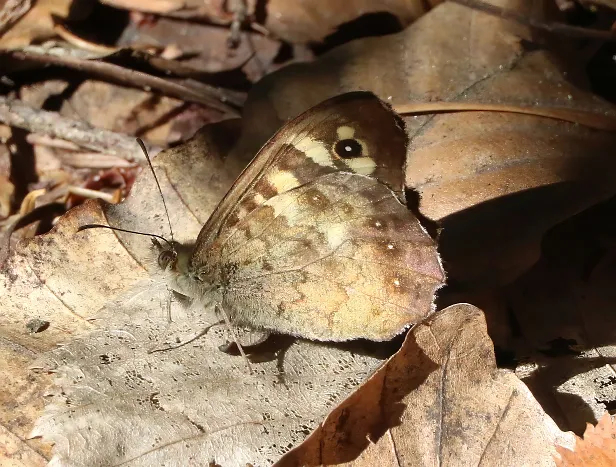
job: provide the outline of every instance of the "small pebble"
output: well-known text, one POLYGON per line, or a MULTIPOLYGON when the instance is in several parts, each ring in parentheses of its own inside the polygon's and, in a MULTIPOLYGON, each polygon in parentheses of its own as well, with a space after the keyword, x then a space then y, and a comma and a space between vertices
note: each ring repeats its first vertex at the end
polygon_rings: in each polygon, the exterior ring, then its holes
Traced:
POLYGON ((49 321, 45 321, 37 318, 34 318, 29 321, 26 325, 26 327, 30 333, 37 333, 45 331, 48 327, 49 327, 50 323, 49 321))

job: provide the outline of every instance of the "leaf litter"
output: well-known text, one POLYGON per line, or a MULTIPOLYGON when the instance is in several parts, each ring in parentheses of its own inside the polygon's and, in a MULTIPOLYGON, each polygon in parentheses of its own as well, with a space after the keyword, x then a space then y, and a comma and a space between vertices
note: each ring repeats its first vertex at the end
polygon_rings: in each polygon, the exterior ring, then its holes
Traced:
MULTIPOLYGON (((166 309, 169 294, 150 274, 156 269, 147 240, 108 232, 74 234, 79 224, 101 222, 166 234, 157 195, 147 174, 140 179, 126 202, 111 208, 92 201, 63 217, 50 235, 38 236, 17 247, 0 279, 4 313, 1 317, 0 366, 10 377, 0 397, 0 426, 8 427, 7 446, 29 466, 42 462, 23 441, 42 412, 42 392, 52 378, 27 369, 33 364, 56 371, 61 385, 52 387, 47 410, 35 429, 57 440, 54 462, 93 465, 80 439, 85 432, 103 459, 161 459, 173 452, 194 453, 206 445, 213 459, 199 458, 198 463, 250 462, 268 464, 316 431, 280 463, 299 458, 313 462, 349 462, 367 466, 388 459, 402 465, 444 459, 451 465, 494 464, 516 453, 533 464, 552 465, 572 447, 569 431, 599 419, 614 403, 607 384, 612 374, 613 337, 603 323, 611 308, 609 245, 594 251, 603 260, 581 283, 566 276, 558 265, 545 266, 550 228, 613 195, 613 133, 546 117, 481 111, 481 105, 473 112, 405 116, 412 143, 406 166, 407 186, 419 191, 418 210, 443 229, 440 240, 452 287, 441 292, 440 304, 470 301, 483 308, 499 364, 516 369, 533 394, 510 372, 496 369, 480 311, 465 304, 443 310, 429 323, 409 333, 404 348, 383 366, 383 354, 291 341, 261 352, 262 387, 249 383, 243 360, 217 349, 228 335, 216 325, 206 335, 174 350, 147 353, 160 346, 182 342, 217 319, 193 315, 174 300, 169 315, 166 309), (445 385, 443 360, 457 354, 480 356, 455 367, 457 387, 441 400, 453 405, 426 413, 437 384, 445 385), (327 388, 315 396, 305 396, 305 405, 285 413, 287 398, 308 393, 300 369, 327 388), (121 415, 141 412, 156 418, 159 429, 146 432, 144 443, 128 441, 144 427, 138 415, 123 424, 121 415), (553 276, 553 300, 525 296, 529 282, 539 289, 547 276, 553 276), (502 404, 508 393, 518 421, 509 423, 502 404), (27 323, 48 320, 49 328, 40 333, 29 333, 27 323), (378 404, 358 409, 358 401, 379 401, 382 396, 391 402, 386 411, 378 404), (261 387, 278 398, 265 407, 257 392, 261 387), (446 437, 433 441, 433 422, 439 419, 446 437), (565 290, 586 307, 572 311, 565 290), (65 461, 67 445, 79 456, 65 461), (501 444, 512 439, 528 442, 529 450, 521 444, 501 444), (478 401, 472 391, 494 395, 478 401), (91 412, 88 404, 112 411, 91 412), (213 374, 231 387, 225 391, 213 374), (458 347, 444 345, 455 336, 458 347), (428 337, 442 344, 437 351, 428 337), (503 356, 513 352, 513 364, 503 356)), ((155 162, 183 240, 192 240, 233 179, 259 147, 284 121, 329 96, 357 88, 370 89, 396 106, 433 101, 507 105, 614 114, 613 106, 574 82, 562 64, 573 60, 554 47, 527 48, 538 35, 521 25, 448 3, 434 8, 399 34, 353 41, 326 54, 313 63, 293 66, 266 76, 253 87, 243 113, 241 134, 236 120, 199 132, 193 141, 155 162), (206 157, 191 159, 191 152, 199 152, 206 157)), ((127 93, 90 80, 61 112, 95 122, 117 131, 144 132, 158 144, 186 139, 194 130, 173 117, 216 119, 216 111, 197 114, 177 101, 185 95, 201 106, 212 97, 200 97, 185 78, 199 75, 179 61, 156 62, 157 56, 148 61, 183 81, 182 96, 172 93, 166 101, 148 99, 149 90, 131 94, 126 104, 114 106, 114 117, 91 111, 89 89, 99 88, 100 96, 127 93)), ((270 14, 271 29, 301 42, 305 30, 321 36, 333 26, 321 21, 316 28, 300 13, 285 24, 270 14)), ((157 11, 175 19, 208 14, 216 23, 231 24, 234 16, 225 11, 180 9, 161 1, 157 11)), ((53 34, 47 18, 40 30, 16 27, 8 39, 24 44, 53 34)), ((97 63, 79 62, 85 68, 128 78, 112 57, 97 63)), ((245 49, 237 55, 209 63, 204 56, 195 58, 201 73, 238 63, 245 49)), ((267 70, 277 68, 268 37, 262 55, 267 70)), ((404 25, 414 17, 413 3, 393 12, 404 25)), ((149 16, 133 15, 135 31, 145 34, 149 16)), ((27 444, 49 459, 49 444, 30 439, 27 444)), ((34 108, 45 106, 62 92, 35 98, 34 108)), ((531 6, 504 2, 521 15, 532 15, 531 6)), ((55 149, 37 152, 37 159, 68 161, 53 155, 55 149)), ((253 56, 250 80, 261 76, 253 56)), ((249 25, 255 24, 253 5, 248 4, 249 25)), ((574 260, 571 272, 590 267, 574 260)), ((354 17, 352 7, 338 18, 354 17)), ((164 49, 175 45, 161 36, 164 49)), ((608 208, 599 221, 614 215, 608 208)), ((300 57, 303 45, 293 45, 300 57)), ((15 194, 7 193, 7 207, 15 194)))

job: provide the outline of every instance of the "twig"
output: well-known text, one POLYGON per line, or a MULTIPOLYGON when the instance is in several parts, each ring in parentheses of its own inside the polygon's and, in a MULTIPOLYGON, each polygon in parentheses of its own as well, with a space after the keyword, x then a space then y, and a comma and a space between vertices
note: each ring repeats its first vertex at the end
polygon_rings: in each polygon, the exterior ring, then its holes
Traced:
POLYGON ((30 133, 26 135, 26 140, 29 144, 64 150, 54 154, 63 164, 76 168, 94 168, 99 169, 120 168, 133 167, 135 164, 113 155, 97 152, 83 152, 77 144, 64 140, 52 138, 46 135, 42 135, 34 133, 30 133))
POLYGON ((104 200, 110 203, 113 203, 115 199, 114 195, 104 192, 71 185, 68 188, 68 193, 69 193, 86 198, 93 199, 99 198, 104 200))
POLYGON ((606 31, 581 27, 571 26, 563 23, 553 22, 546 22, 527 17, 513 10, 506 9, 493 5, 481 0, 451 0, 455 3, 495 16, 537 29, 546 31, 552 33, 557 33, 574 37, 593 38, 604 40, 612 41, 616 40, 616 34, 606 31))
POLYGON ((112 155, 93 152, 81 152, 65 151, 56 154, 56 157, 65 165, 75 168, 100 169, 123 168, 133 167, 135 163, 131 163, 125 160, 112 155))
POLYGON ((243 105, 244 94, 202 84, 200 92, 178 83, 142 72, 125 68, 115 64, 97 60, 87 60, 66 55, 61 56, 29 51, 14 50, 6 52, 7 56, 19 60, 63 66, 85 72, 103 79, 116 81, 128 86, 149 90, 157 90, 163 94, 179 98, 186 101, 202 104, 219 110, 230 116, 239 117, 238 109, 243 105))
POLYGON ((12 100, 0 95, 0 122, 10 126, 24 129, 30 132, 70 141, 82 147, 95 151, 114 155, 130 161, 144 160, 143 156, 139 150, 132 136, 101 129, 95 128, 85 122, 64 117, 57 113, 34 108, 29 106, 18 100, 12 100))
POLYGON ((29 133, 26 137, 26 141, 30 144, 35 145, 39 145, 48 147, 53 148, 66 150, 73 151, 79 151, 80 149, 79 145, 71 142, 60 139, 54 138, 44 135, 33 133, 29 133))
POLYGON ((428 103, 414 103, 394 105, 393 108, 397 113, 405 115, 414 114, 426 114, 481 111, 501 112, 531 115, 575 123, 595 129, 609 131, 616 131, 616 115, 605 115, 600 113, 563 107, 521 106, 501 104, 490 104, 474 102, 430 102, 428 103))
POLYGON ((245 0, 227 0, 228 9, 233 16, 232 23, 231 21, 229 35, 227 39, 227 46, 232 49, 236 49, 239 45, 241 41, 241 28, 246 19, 248 9, 245 0))
POLYGON ((91 42, 78 36, 69 30, 62 24, 54 24, 54 32, 59 36, 70 44, 82 49, 96 53, 105 54, 110 54, 115 53, 120 49, 117 48, 91 42))

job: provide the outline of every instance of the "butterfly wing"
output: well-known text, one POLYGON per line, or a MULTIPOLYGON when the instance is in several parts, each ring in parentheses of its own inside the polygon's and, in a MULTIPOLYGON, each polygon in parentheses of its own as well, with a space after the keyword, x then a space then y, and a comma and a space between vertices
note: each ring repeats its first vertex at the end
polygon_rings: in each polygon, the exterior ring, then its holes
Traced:
POLYGON ((227 234, 246 215, 272 197, 310 181, 321 175, 342 170, 371 176, 380 180, 402 196, 407 139, 402 120, 385 104, 372 93, 359 91, 343 94, 327 100, 303 113, 283 126, 281 130, 268 141, 238 178, 201 230, 197 244, 206 245, 227 234), (351 151, 345 151, 344 141, 353 141, 351 151))
POLYGON ((207 282, 218 285, 223 306, 233 322, 313 339, 339 341, 360 338, 379 340, 389 339, 430 312, 435 289, 442 285, 443 275, 435 245, 414 216, 400 202, 393 191, 374 177, 378 176, 391 186, 399 185, 406 151, 406 136, 397 116, 377 98, 368 93, 353 93, 326 102, 302 115, 283 128, 261 151, 239 179, 199 236, 190 266, 207 282))

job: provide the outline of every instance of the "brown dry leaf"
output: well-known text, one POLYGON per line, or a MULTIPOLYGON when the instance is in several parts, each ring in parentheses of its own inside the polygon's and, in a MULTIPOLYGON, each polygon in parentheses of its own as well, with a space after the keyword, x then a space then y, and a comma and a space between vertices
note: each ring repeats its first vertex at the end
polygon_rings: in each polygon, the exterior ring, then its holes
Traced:
POLYGON ((56 35, 54 28, 55 22, 53 17, 64 19, 78 20, 86 17, 90 12, 94 2, 85 1, 59 0, 41 0, 34 3, 34 6, 24 15, 7 31, 0 35, 0 49, 12 49, 26 46, 36 41, 42 41, 56 35))
POLYGON ((576 437, 574 451, 561 447, 556 446, 561 458, 557 458, 556 463, 558 467, 584 467, 588 466, 597 467, 608 467, 616 465, 616 426, 612 417, 606 412, 599 420, 596 426, 588 424, 583 439, 576 437))
POLYGON ((614 313, 616 270, 616 227, 613 221, 616 217, 616 198, 612 198, 557 226, 548 233, 543 242, 543 252, 540 261, 505 290, 508 308, 527 347, 529 359, 540 365, 541 369, 524 379, 536 396, 559 423, 579 433, 583 432, 587 422, 598 420, 616 401, 615 359, 616 355, 616 317, 614 313))
POLYGON ((50 391, 51 401, 31 434, 55 443, 54 455, 57 462, 88 466, 98 462, 110 465, 122 464, 134 466, 204 464, 211 460, 221 465, 269 465, 307 436, 327 413, 381 364, 381 359, 311 342, 286 342, 279 357, 253 365, 253 374, 249 373, 244 359, 221 352, 218 347, 228 332, 224 325, 217 326, 193 343, 168 351, 149 353, 164 338, 169 339, 169 328, 184 336, 203 330, 210 321, 201 313, 184 315, 179 307, 171 306, 172 326, 161 304, 169 294, 159 282, 101 310, 98 315, 107 330, 73 342, 45 358, 54 360, 44 366, 54 369, 56 387, 50 391))
POLYGON ((427 322, 416 327, 409 333, 401 350, 351 397, 333 411, 320 429, 298 448, 285 456, 278 465, 331 465, 346 462, 355 466, 394 465, 553 465, 554 445, 571 446, 573 434, 561 432, 546 414, 527 388, 512 372, 497 369, 492 344, 487 334, 483 312, 470 304, 458 304, 440 311, 427 322))
POLYGON ((440 3, 442 0, 391 0, 384 2, 375 2, 368 0, 354 0, 350 2, 334 2, 326 0, 306 2, 291 2, 284 0, 271 0, 267 2, 265 27, 276 36, 292 43, 318 42, 335 32, 339 26, 357 19, 364 15, 377 14, 390 14, 403 28, 424 14, 431 8, 440 3))
MULTIPOLYGON (((39 378, 28 368, 36 354, 23 346, 13 343, 5 338, 4 332, 0 343, 0 371, 3 376, 2 387, 0 394, 0 465, 11 465, 10 462, 22 461, 25 466, 46 465, 45 459, 50 453, 50 447, 37 440, 25 441, 31 429, 44 407, 44 402, 41 395, 50 382, 49 378, 39 378)), ((24 325, 23 332, 27 332, 24 325)))
MULTIPOLYGON (((145 129, 149 130, 147 134, 140 133, 155 145, 165 145, 172 125, 172 116, 182 104, 178 99, 162 96, 156 96, 151 93, 135 89, 128 88, 100 81, 88 80, 81 84, 72 94, 70 99, 64 100, 60 114, 67 117, 83 121, 95 127, 127 134, 137 134, 145 129)), ((51 94, 56 94, 60 91, 48 85, 41 86, 37 84, 33 86, 24 86, 20 93, 23 101, 34 106, 40 106, 45 98, 51 94)))
POLYGON ((31 0, 5 0, 0 8, 0 34, 4 33, 11 26, 23 16, 31 7, 31 0))
MULTIPOLYGON (((159 14, 163 15, 172 13, 179 14, 185 13, 184 17, 206 17, 214 20, 218 18, 220 20, 224 19, 229 20, 228 15, 224 13, 221 0, 102 0, 102 3, 118 8, 159 14)), ((252 5, 253 1, 246 1, 252 5)))
POLYGON ((4 142, 5 138, 0 133, 0 220, 8 217, 11 213, 11 205, 15 189, 14 184, 10 181, 11 169, 11 159, 9 150, 7 146, 4 142))
POLYGON ((7 431, 4 427, 0 426, 0 461, 3 467, 43 467, 47 465, 46 459, 34 451, 24 442, 7 431))
MULTIPOLYGON (((215 325, 206 335, 174 350, 150 352, 191 339, 218 320, 199 309, 186 308, 179 299, 172 302, 167 315, 166 302, 170 296, 162 277, 149 274, 158 269, 151 243, 146 238, 107 231, 76 232, 80 224, 108 222, 112 225, 168 235, 163 211, 152 176, 141 177, 127 202, 102 209, 98 202, 89 202, 67 213, 49 234, 33 238, 10 258, 2 279, 0 294, 9 297, 0 324, 3 340, 28 349, 33 356, 52 349, 56 344, 69 341, 67 345, 40 358, 34 366, 55 371, 55 387, 50 392, 50 402, 32 434, 55 444, 55 461, 88 466, 96 462, 136 465, 185 465, 186 459, 211 459, 223 465, 251 462, 260 465, 269 464, 303 440, 330 411, 381 364, 381 359, 349 346, 332 346, 280 338, 270 360, 253 365, 254 374, 249 374, 244 360, 218 350, 227 333, 225 326, 215 325), (38 334, 28 334, 26 325, 34 318, 51 322, 47 330, 38 334)), ((223 122, 201 132, 190 144, 160 155, 154 161, 179 242, 194 240, 203 223, 245 161, 222 161, 228 141, 221 141, 225 127, 237 128, 234 122, 223 122)), ((18 436, 24 437, 24 424, 16 425, 17 414, 30 413, 36 401, 27 397, 23 404, 7 413, 6 426, 18 436)), ((14 374, 0 390, 9 402, 18 398, 14 374)), ((48 378, 31 376, 39 386, 48 378)), ((37 385, 32 385, 33 392, 40 394, 37 385)), ((24 417, 26 427, 32 419, 24 417)))
MULTIPOLYGON (((105 222, 100 209, 94 209, 95 203, 79 211, 73 211, 64 218, 55 232, 32 240, 25 246, 18 247, 0 276, 0 294, 3 298, 3 311, 0 315, 0 341, 9 347, 0 352, 11 363, 0 383, 0 423, 21 440, 26 438, 42 408, 41 389, 49 384, 48 378, 34 375, 26 369, 40 353, 52 350, 58 345, 94 329, 88 319, 125 287, 130 288, 147 276, 147 265, 139 263, 138 258, 121 246, 114 235, 100 235, 101 241, 89 243, 88 236, 73 235, 78 225, 88 222, 79 215, 97 216, 96 221, 105 222), (33 318, 51 322, 49 328, 43 332, 31 335, 26 326, 33 318), (72 232, 66 243, 58 239, 68 232, 72 232), (19 352, 20 360, 10 356, 12 348, 19 352), (24 381, 28 381, 28 391, 24 391, 24 381)), ((177 216, 173 218, 175 225, 185 226, 177 233, 180 239, 195 238, 202 224, 246 161, 224 161, 231 143, 237 136, 238 128, 237 121, 227 121, 204 128, 189 144, 159 155, 155 160, 155 165, 165 167, 159 175, 166 184, 167 199, 177 216), (191 169, 200 169, 199 176, 191 178, 191 169), (186 203, 193 203, 198 207, 189 209, 186 203), (171 181, 178 191, 168 185, 171 181)), ((137 209, 134 222, 138 229, 160 232, 163 216, 160 198, 151 180, 142 177, 143 190, 135 189, 143 197, 131 196, 132 206, 137 209), (157 226, 155 230, 148 225, 148 220, 157 226), (144 214, 160 217, 151 219, 144 214)), ((118 216, 132 216, 128 203, 114 209, 118 216)), ((141 238, 140 250, 149 256, 147 239, 141 238)), ((109 214, 112 223, 119 225, 121 221, 109 214)))
MULTIPOLYGON (((9 179, 9 178, 1 174, 0 175, 0 218, 5 218, 9 216, 15 188, 13 184, 9 179)), ((2 151, 1 147, 0 151, 2 151)))
POLYGON ((205 19, 215 24, 230 24, 234 18, 232 10, 234 3, 246 8, 246 16, 256 21, 264 17, 265 21, 258 30, 265 28, 276 37, 291 43, 319 42, 336 31, 342 25, 358 19, 365 15, 380 14, 383 20, 387 14, 390 21, 395 21, 404 27, 424 14, 443 0, 391 0, 377 3, 366 0, 355 0, 351 2, 334 2, 322 1, 300 2, 288 2, 284 0, 267 1, 262 12, 256 10, 261 7, 255 0, 240 0, 236 2, 227 2, 219 0, 139 0, 103 0, 103 3, 123 9, 155 13, 176 18, 205 19))
POLYGON ((125 29, 119 41, 118 46, 141 50, 147 48, 165 49, 172 46, 177 49, 181 57, 181 64, 192 68, 197 72, 213 73, 241 68, 245 71, 253 71, 252 75, 256 75, 254 81, 270 68, 272 62, 278 53, 280 46, 280 42, 256 33, 246 32, 236 49, 230 49, 227 44, 229 33, 227 29, 216 26, 187 21, 178 28, 178 20, 166 18, 159 18, 154 23, 145 25, 133 22, 125 29), (207 43, 207 47, 202 46, 207 43))
MULTIPOLYGON (((512 280, 538 259, 540 239, 548 228, 614 193, 616 169, 612 152, 616 134, 549 118, 517 114, 479 111, 405 117, 411 139, 406 168, 406 185, 419 192, 421 213, 444 226, 441 243, 450 281, 460 283, 502 283, 512 280)), ((530 31, 515 24, 448 2, 438 6, 401 33, 384 37, 358 40, 331 51, 313 63, 288 67, 261 80, 252 90, 244 111, 245 128, 238 151, 253 152, 286 120, 327 97, 358 88, 370 90, 395 105, 416 102, 452 101, 550 107, 583 110, 616 116, 615 108, 567 80, 564 72, 557 65, 559 59, 545 50, 526 50, 522 41, 531 39, 530 31)), ((507 0, 500 5, 529 16, 532 2, 507 0)))
MULTIPOLYGON (((184 141, 193 135, 195 131, 206 123, 221 120, 221 113, 213 109, 206 109, 202 106, 195 104, 191 106, 175 98, 95 80, 87 80, 71 91, 70 98, 64 99, 59 112, 62 116, 84 122, 98 129, 110 130, 118 133, 139 135, 153 145, 166 146, 179 140, 184 141), (182 122, 184 118, 190 118, 190 126, 182 122), (101 113, 101 107, 106 110, 101 113)), ((68 82, 50 79, 42 84, 26 85, 20 89, 20 96, 22 101, 36 108, 42 107, 47 99, 58 96, 62 92, 67 92, 68 82)))

